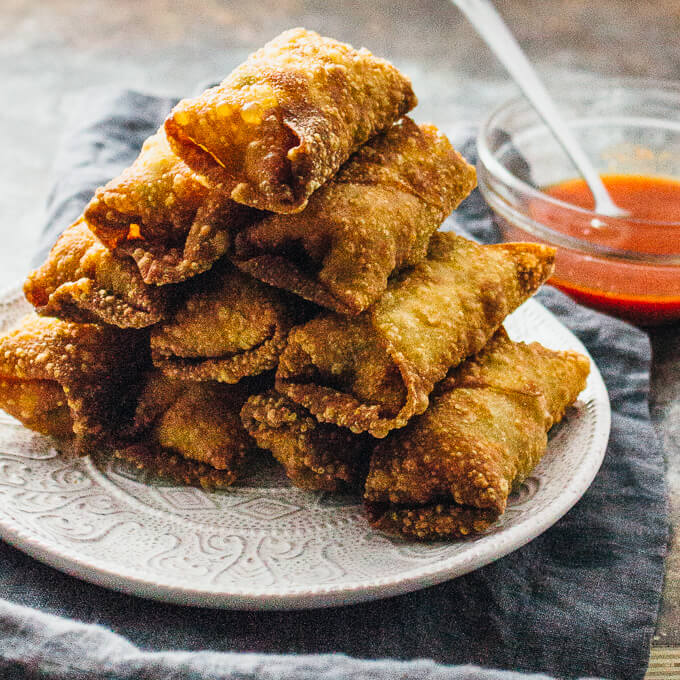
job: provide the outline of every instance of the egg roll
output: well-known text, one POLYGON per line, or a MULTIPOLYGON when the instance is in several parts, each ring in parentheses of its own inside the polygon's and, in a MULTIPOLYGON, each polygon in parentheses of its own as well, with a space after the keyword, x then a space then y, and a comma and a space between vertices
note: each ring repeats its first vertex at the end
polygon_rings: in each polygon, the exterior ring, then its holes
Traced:
POLYGON ((281 34, 252 55, 220 84, 197 97, 180 101, 166 120, 165 129, 173 150, 196 172, 224 185, 231 197, 239 203, 279 213, 298 212, 304 208, 310 195, 336 173, 349 156, 375 134, 388 127, 417 104, 410 81, 387 61, 377 58, 365 49, 361 50, 297 27, 281 34))
POLYGON ((446 137, 431 125, 418 126, 406 117, 386 132, 375 137, 352 156, 336 175, 311 196, 305 211, 292 215, 271 214, 236 235, 233 259, 240 268, 267 283, 288 290, 342 314, 357 315, 374 303, 386 289, 388 278, 394 272, 417 263, 425 257, 431 235, 475 186, 475 170, 454 150, 446 137))
POLYGON ((589 359, 573 351, 552 351, 536 343, 527 344, 511 341, 504 332, 498 332, 482 352, 453 371, 436 389, 431 405, 425 413, 413 419, 407 426, 378 443, 372 455, 365 487, 365 499, 370 522, 375 528, 390 534, 419 539, 460 537, 486 531, 505 510, 509 494, 529 475, 547 448, 547 433, 584 388, 589 371, 589 359))
POLYGON ((168 304, 168 291, 145 283, 132 259, 115 255, 102 244, 89 229, 82 217, 63 232, 51 250, 47 259, 40 267, 32 272, 24 283, 25 296, 39 314, 79 322, 105 323, 124 328, 141 328, 155 324, 166 315, 168 304))
POLYGON ((256 446, 242 425, 239 415, 241 408, 249 393, 243 385, 233 386, 212 382, 195 382, 171 379, 159 371, 151 371, 140 394, 128 443, 115 451, 115 456, 149 472, 177 483, 208 488, 221 488, 231 485, 242 471, 247 454, 256 446))
POLYGON ((153 328, 151 334, 151 350, 154 364, 169 376, 187 380, 235 383, 245 376, 256 375, 275 367, 289 331, 301 312, 283 292, 266 285, 237 269, 229 261, 222 261, 199 279, 187 282, 188 292, 185 299, 169 319, 153 328))
POLYGON ((205 271, 228 250, 233 230, 248 225, 258 212, 230 201, 223 187, 194 172, 171 151, 162 129, 145 141, 139 156, 132 165, 103 187, 99 188, 85 210, 85 217, 91 229, 108 249, 133 258, 145 282, 158 285, 177 283, 205 271))
POLYGON ((392 429, 403 427, 411 417, 423 412, 428 406, 428 397, 435 383, 444 378, 448 370, 482 348, 501 324, 505 317, 535 292, 553 271, 554 249, 538 244, 524 243, 481 246, 454 234, 437 232, 432 237, 427 258, 414 267, 393 277, 381 299, 365 312, 353 318, 327 312, 292 330, 280 359, 276 377, 276 389, 307 409, 320 421, 347 427, 355 433, 366 432, 381 439, 392 429))
POLYGON ((138 331, 124 331, 112 326, 76 323, 29 314, 12 329, 0 336, 0 408, 19 420, 30 429, 65 440, 76 454, 86 454, 115 442, 128 413, 127 406, 132 406, 135 389, 142 371, 149 362, 146 335, 138 331))
POLYGON ((246 429, 262 449, 270 450, 274 456, 283 466, 289 479, 297 487, 310 490, 339 491, 358 488, 365 478, 374 440, 367 434, 357 435, 344 428, 316 421, 307 411, 284 396, 272 390, 265 393, 251 396, 242 409, 241 418, 246 429))

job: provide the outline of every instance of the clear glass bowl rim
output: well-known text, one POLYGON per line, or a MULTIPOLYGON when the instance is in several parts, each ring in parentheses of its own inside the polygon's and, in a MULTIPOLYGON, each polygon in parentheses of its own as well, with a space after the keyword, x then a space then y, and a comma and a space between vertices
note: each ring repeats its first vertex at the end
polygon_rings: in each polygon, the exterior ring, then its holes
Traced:
MULTIPOLYGON (((581 208, 552 197, 528 184, 507 170, 495 157, 486 143, 486 137, 494 129, 493 124, 497 117, 505 113, 513 107, 520 106, 532 111, 532 105, 521 94, 501 102, 485 119, 479 129, 476 141, 479 164, 497 181, 529 198, 533 198, 574 213, 605 222, 612 222, 612 218, 587 209, 581 208)), ((515 206, 510 207, 521 219, 521 223, 531 223, 531 231, 548 243, 561 245, 573 250, 581 250, 600 257, 622 259, 661 265, 680 265, 680 252, 669 254, 653 254, 602 246, 583 239, 558 232, 543 224, 534 220, 526 213, 515 206)), ((579 74, 568 78, 565 82, 571 92, 580 85, 601 86, 603 97, 607 89, 659 91, 677 96, 678 102, 678 111, 680 111, 680 81, 635 77, 613 77, 579 74)), ((634 218, 626 218, 627 223, 641 225, 652 224, 666 226, 680 232, 680 221, 652 221, 634 218)), ((480 181, 480 189, 488 200, 487 192, 495 194, 480 181)), ((491 200, 492 208, 496 200, 491 200)))

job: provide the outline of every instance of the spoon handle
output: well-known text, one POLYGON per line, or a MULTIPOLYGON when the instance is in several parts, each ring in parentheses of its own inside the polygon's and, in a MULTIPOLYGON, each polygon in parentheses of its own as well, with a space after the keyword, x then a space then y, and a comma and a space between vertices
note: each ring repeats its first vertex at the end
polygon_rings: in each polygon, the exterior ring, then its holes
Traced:
POLYGON ((621 216, 626 214, 612 200, 599 175, 565 123, 535 71, 500 15, 489 0, 451 0, 461 11, 507 70, 548 127, 552 132, 585 180, 594 196, 596 213, 612 216, 621 216))

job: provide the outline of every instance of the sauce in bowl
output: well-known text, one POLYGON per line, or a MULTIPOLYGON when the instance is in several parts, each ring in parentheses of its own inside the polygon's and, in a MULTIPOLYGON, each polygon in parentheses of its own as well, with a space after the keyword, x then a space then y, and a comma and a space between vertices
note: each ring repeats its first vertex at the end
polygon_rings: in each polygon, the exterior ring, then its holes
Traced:
POLYGON ((555 275, 551 282, 584 304, 642 326, 680 322, 680 83, 647 79, 589 77, 568 78, 554 94, 556 104, 583 149, 613 195, 614 201, 630 212, 627 218, 613 218, 596 214, 590 193, 581 179, 563 181, 574 176, 574 166, 531 104, 520 96, 503 103, 482 123, 477 139, 479 188, 493 212, 504 241, 539 241, 557 248, 555 275))
MULTIPOLYGON (((668 178, 631 175, 602 175, 603 180, 615 203, 630 213, 629 218, 606 218, 606 222, 592 224, 592 217, 586 213, 579 215, 561 208, 558 204, 540 201, 532 204, 529 213, 534 220, 564 235, 585 240, 600 247, 628 251, 648 256, 680 255, 680 181, 668 178)), ((644 259, 596 258, 575 250, 559 247, 555 274, 549 282, 583 304, 643 326, 663 324, 680 319, 680 264, 650 263, 644 259)), ((544 193, 557 200, 592 211, 594 206, 593 198, 584 180, 578 178, 545 188, 544 193)))

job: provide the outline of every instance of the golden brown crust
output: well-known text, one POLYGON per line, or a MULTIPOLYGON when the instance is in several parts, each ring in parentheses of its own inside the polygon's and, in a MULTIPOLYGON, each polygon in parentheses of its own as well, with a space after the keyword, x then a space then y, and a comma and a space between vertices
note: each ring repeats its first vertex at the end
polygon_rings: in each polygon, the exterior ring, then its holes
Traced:
POLYGON ((292 215, 270 215, 236 235, 233 260, 240 268, 267 283, 288 290, 342 314, 359 314, 379 298, 386 288, 388 278, 393 272, 417 263, 425 257, 430 237, 450 212, 468 195, 475 185, 475 171, 452 147, 447 138, 433 126, 418 126, 405 117, 385 133, 375 137, 356 152, 333 178, 312 195, 304 212, 292 215))
POLYGON ((428 506, 400 507, 382 503, 367 502, 365 506, 371 526, 387 534, 422 540, 461 538, 474 534, 482 533, 491 527, 498 518, 498 514, 492 510, 465 507, 451 503, 436 503, 428 506))
POLYGON ((63 440, 69 440, 73 438, 73 421, 64 391, 58 383, 47 380, 31 379, 17 379, 10 377, 0 377, 0 407, 21 422, 31 430, 63 440))
POLYGON ((286 397, 272 390, 263 394, 251 396, 242 409, 241 416, 244 426, 260 447, 271 451, 274 456, 284 467, 293 484, 301 488, 318 490, 335 491, 347 488, 357 488, 365 476, 372 447, 372 439, 365 435, 355 435, 346 429, 317 422, 309 413, 286 397))
POLYGON ((409 80, 390 64, 364 49, 360 50, 298 27, 285 32, 253 54, 218 86, 207 90, 197 98, 180 101, 166 121, 165 129, 174 151, 198 172, 224 184, 234 201, 261 209, 283 213, 296 212, 304 209, 308 197, 331 177, 353 152, 375 134, 386 128, 417 104, 409 80))
POLYGON ((525 301, 552 272, 555 249, 535 244, 481 246, 454 234, 438 232, 432 238, 427 259, 392 278, 386 292, 377 303, 363 314, 350 319, 333 314, 325 314, 291 330, 277 370, 276 389, 309 410, 317 419, 382 438, 392 429, 403 427, 411 417, 425 411, 434 384, 443 378, 449 369, 481 349, 509 313, 525 301))
POLYGON ((190 380, 211 380, 234 383, 246 376, 256 375, 275 368, 289 331, 297 317, 290 300, 280 291, 266 285, 239 271, 228 262, 221 262, 199 279, 189 283, 187 297, 172 317, 152 330, 151 343, 153 362, 169 376, 190 380))
POLYGON ((228 250, 231 240, 231 233, 254 220, 257 212, 230 201, 223 187, 194 172, 171 151, 162 129, 146 140, 136 161, 105 186, 98 189, 86 209, 85 217, 91 229, 109 249, 134 259, 145 282, 160 285, 177 283, 205 271, 228 250))
POLYGON ((126 414, 126 403, 131 399, 141 370, 148 363, 148 349, 144 348, 145 335, 136 331, 125 331, 109 326, 78 324, 30 314, 0 338, 0 406, 30 427, 41 432, 61 437, 67 434, 65 405, 68 409, 70 432, 76 453, 84 454, 115 441, 126 414))
POLYGON ((180 456, 146 444, 133 444, 124 448, 115 450, 114 456, 131 464, 140 470, 144 470, 153 475, 164 478, 179 484, 204 488, 210 490, 228 487, 236 481, 239 476, 232 470, 218 470, 206 464, 186 459, 180 456))
POLYGON ((151 371, 139 397, 132 426, 127 434, 129 443, 117 449, 116 456, 160 476, 168 477, 177 482, 209 488, 228 486, 238 478, 248 453, 254 448, 254 443, 245 430, 239 416, 242 405, 250 394, 245 386, 230 386, 217 383, 181 381, 168 378, 159 371, 151 371))
POLYGON ((435 392, 442 393, 461 387, 471 388, 491 384, 498 390, 523 391, 529 394, 542 394, 546 401, 546 407, 552 419, 551 425, 560 421, 566 409, 585 386, 585 382, 590 370, 590 363, 587 357, 573 351, 557 351, 548 349, 537 342, 527 343, 510 341, 502 326, 480 353, 451 371, 435 388, 435 392))
POLYGON ((91 233, 82 216, 60 236, 43 265, 31 273, 24 284, 24 294, 39 314, 79 322, 105 323, 124 328, 140 328, 152 325, 164 318, 168 304, 168 294, 166 290, 145 284, 135 264, 130 258, 114 255, 91 233))
POLYGON ((513 342, 500 330, 480 354, 453 370, 447 379, 438 385, 430 408, 402 430, 394 433, 375 447, 365 488, 365 495, 372 523, 383 531, 419 538, 459 536, 482 531, 504 511, 512 487, 522 481, 539 461, 547 446, 547 432, 584 388, 589 370, 589 359, 574 352, 554 352, 534 343, 529 345, 513 342))

